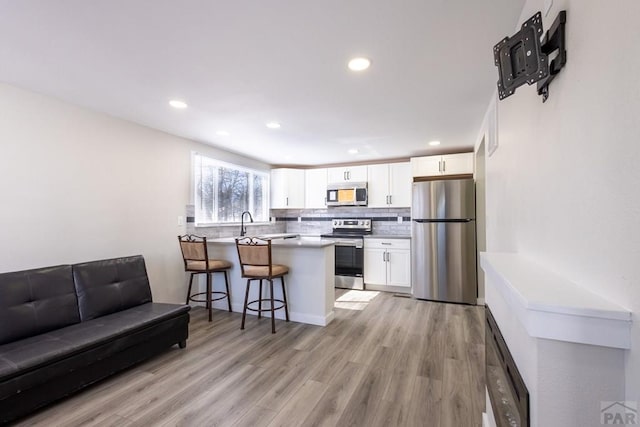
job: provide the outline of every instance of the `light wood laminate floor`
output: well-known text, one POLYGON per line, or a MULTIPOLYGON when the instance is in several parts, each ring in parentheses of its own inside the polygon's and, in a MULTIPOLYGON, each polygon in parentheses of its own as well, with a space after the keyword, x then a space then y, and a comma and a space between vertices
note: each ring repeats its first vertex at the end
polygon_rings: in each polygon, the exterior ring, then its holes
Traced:
POLYGON ((481 413, 484 409, 484 313, 481 307, 426 302, 369 291, 339 291, 335 320, 325 328, 291 322, 276 321, 277 334, 270 334, 270 319, 248 316, 246 330, 239 330, 241 314, 214 310, 213 323, 208 323, 205 309, 197 308, 191 311, 190 337, 185 350, 174 347, 166 352, 22 420, 20 425, 47 426, 413 426, 448 427, 481 426, 481 413))

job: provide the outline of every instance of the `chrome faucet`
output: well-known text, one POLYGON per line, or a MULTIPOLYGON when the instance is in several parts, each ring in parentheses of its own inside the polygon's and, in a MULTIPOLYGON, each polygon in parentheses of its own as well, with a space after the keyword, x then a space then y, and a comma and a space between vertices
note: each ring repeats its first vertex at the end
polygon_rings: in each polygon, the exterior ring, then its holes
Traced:
POLYGON ((241 225, 240 236, 242 237, 246 235, 246 228, 244 224, 244 218, 245 214, 248 214, 249 216, 250 222, 253 223, 253 219, 251 213, 248 211, 243 211, 241 217, 241 225))

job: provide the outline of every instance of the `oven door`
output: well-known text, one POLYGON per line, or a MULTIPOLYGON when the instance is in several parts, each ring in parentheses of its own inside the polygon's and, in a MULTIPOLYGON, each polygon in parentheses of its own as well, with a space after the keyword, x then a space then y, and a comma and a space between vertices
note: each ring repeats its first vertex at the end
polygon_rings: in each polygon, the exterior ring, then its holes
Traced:
POLYGON ((355 239, 349 240, 336 240, 335 249, 335 287, 353 289, 364 289, 363 276, 363 260, 364 256, 362 240, 355 239))

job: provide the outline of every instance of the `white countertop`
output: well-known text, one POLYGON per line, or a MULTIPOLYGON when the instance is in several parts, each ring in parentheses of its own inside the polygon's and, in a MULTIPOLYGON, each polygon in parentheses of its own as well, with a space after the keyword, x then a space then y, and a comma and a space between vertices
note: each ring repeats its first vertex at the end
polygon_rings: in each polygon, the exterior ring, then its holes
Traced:
POLYGON ((365 235, 364 238, 387 239, 411 239, 411 235, 398 235, 378 234, 373 234, 369 235, 365 235))
MULTIPOLYGON (((545 338, 622 348, 629 348, 632 313, 627 309, 587 290, 517 253, 492 253, 482 252, 481 257, 481 266, 487 275, 487 285, 497 290, 512 308, 514 313, 524 325, 531 336, 545 338)), ((491 307, 490 293, 487 293, 487 304, 491 307)))
MULTIPOLYGON (((312 248, 322 248, 336 244, 333 240, 323 239, 316 237, 310 237, 289 233, 279 233, 277 234, 268 234, 254 237, 271 240, 272 247, 289 247, 312 248)), ((208 239, 207 242, 213 244, 235 244, 235 239, 238 237, 225 237, 227 238, 208 239)))

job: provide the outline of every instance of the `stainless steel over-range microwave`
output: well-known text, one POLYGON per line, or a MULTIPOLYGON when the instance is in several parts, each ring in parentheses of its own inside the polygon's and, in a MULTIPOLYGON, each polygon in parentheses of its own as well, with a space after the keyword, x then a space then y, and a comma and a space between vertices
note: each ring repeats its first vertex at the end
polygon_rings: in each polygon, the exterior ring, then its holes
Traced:
POLYGON ((330 184, 327 189, 326 202, 328 206, 367 206, 367 182, 358 182, 356 183, 350 183, 330 184))

